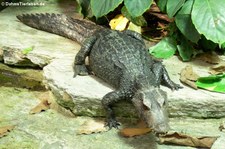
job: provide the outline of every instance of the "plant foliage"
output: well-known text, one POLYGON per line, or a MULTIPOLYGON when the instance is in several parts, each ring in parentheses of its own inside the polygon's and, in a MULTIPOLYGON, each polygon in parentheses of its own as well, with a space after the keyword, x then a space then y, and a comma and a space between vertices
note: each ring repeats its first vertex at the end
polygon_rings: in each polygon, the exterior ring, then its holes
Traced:
MULTIPOLYGON (((193 55, 194 47, 199 47, 208 49, 212 50, 219 46, 224 50, 225 40, 225 17, 224 12, 225 4, 225 0, 154 0, 162 12, 167 13, 170 18, 174 18, 175 28, 171 30, 169 36, 176 40, 172 44, 179 53, 181 57, 184 61, 189 61, 193 55)), ((153 2, 153 0, 92 0, 77 0, 80 7, 79 11, 85 16, 95 16, 97 19, 107 15, 108 14, 118 8, 125 17, 135 24, 139 26, 146 26, 147 24, 143 14, 148 10, 153 2)), ((163 53, 163 52, 167 53, 169 51, 164 47, 171 47, 171 42, 167 42, 169 38, 161 41, 164 44, 157 44, 157 53, 154 49, 154 52, 149 52, 152 54, 163 53), (165 46, 166 43, 169 46, 165 46)))
POLYGON ((218 75, 214 75, 207 77, 201 77, 197 80, 196 85, 200 88, 201 88, 212 91, 218 92, 225 93, 225 74, 222 74, 218 75))

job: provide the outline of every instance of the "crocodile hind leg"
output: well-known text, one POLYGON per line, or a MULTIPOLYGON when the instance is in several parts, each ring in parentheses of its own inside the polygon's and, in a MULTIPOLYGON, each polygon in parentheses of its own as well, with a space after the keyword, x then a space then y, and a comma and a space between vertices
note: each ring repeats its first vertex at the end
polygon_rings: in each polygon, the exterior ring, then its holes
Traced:
POLYGON ((108 126, 110 130, 112 127, 116 128, 120 125, 117 121, 115 117, 114 110, 113 112, 112 105, 120 100, 125 99, 125 98, 124 94, 120 91, 116 90, 118 91, 114 91, 109 93, 104 96, 102 100, 102 104, 106 112, 107 119, 106 122, 106 126, 108 126))
POLYGON ((170 78, 167 71, 164 66, 163 66, 161 62, 155 62, 153 65, 152 70, 156 77, 157 83, 159 86, 160 84, 164 85, 173 90, 177 90, 181 88, 183 88, 178 84, 174 83, 170 78))
POLYGON ((90 51, 92 48, 92 47, 96 40, 96 37, 94 36, 91 37, 85 40, 83 45, 82 46, 80 50, 77 54, 75 58, 73 69, 74 69, 74 77, 76 77, 76 75, 88 75, 88 71, 85 65, 85 58, 89 55, 90 51))

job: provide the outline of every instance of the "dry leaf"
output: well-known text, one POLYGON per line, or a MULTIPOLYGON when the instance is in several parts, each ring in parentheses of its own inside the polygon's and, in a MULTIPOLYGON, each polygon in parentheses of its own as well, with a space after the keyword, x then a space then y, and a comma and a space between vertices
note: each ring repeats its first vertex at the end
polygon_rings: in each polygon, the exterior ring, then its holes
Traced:
POLYGON ((39 104, 32 109, 31 110, 29 113, 30 114, 34 114, 39 113, 43 111, 48 110, 50 107, 50 102, 49 104, 48 100, 42 100, 39 104))
POLYGON ((198 89, 195 83, 199 77, 193 70, 192 66, 186 66, 185 68, 181 70, 180 76, 180 80, 181 82, 186 84, 195 89, 198 89))
POLYGON ((111 20, 109 24, 111 28, 112 29, 121 31, 125 30, 129 22, 129 20, 121 14, 117 15, 116 16, 116 17, 111 20))
POLYGON ((15 128, 15 126, 13 125, 9 126, 0 127, 0 138, 7 135, 8 133, 9 132, 15 128))
POLYGON ((221 60, 217 54, 213 52, 211 53, 203 53, 197 56, 197 59, 204 61, 211 64, 219 64, 221 60))
POLYGON ((225 63, 222 63, 215 66, 212 66, 210 69, 209 73, 216 75, 219 74, 225 73, 225 63))
POLYGON ((125 128, 121 130, 120 129, 120 134, 125 137, 131 137, 143 135, 148 133, 152 131, 152 129, 150 128, 125 128))
POLYGON ((105 123, 104 121, 96 120, 92 120, 94 119, 90 120, 89 120, 83 123, 81 127, 78 131, 77 134, 89 134, 103 132, 107 131, 107 128, 105 127, 105 123))
POLYGON ((168 134, 161 136, 159 136, 159 139, 160 143, 167 144, 172 144, 186 146, 194 147, 211 148, 211 147, 218 137, 208 137, 210 136, 196 137, 188 136, 188 135, 175 132, 173 133, 168 134))

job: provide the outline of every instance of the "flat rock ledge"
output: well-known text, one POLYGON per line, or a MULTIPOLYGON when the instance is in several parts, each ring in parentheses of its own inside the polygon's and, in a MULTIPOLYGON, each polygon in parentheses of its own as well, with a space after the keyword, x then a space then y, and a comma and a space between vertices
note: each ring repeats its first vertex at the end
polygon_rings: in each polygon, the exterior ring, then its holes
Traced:
MULTIPOLYGON (((64 107, 75 115, 102 116, 104 116, 104 111, 101 105, 101 100, 103 96, 113 90, 99 79, 93 76, 78 76, 73 79, 73 72, 72 66, 74 58, 75 57, 71 56, 66 59, 56 59, 44 68, 44 75, 46 82, 56 98, 56 102, 60 105, 64 107)), ((160 87, 167 92, 168 96, 168 109, 170 117, 183 117, 206 118, 216 118, 225 117, 225 106, 224 94, 216 93, 211 92, 203 90, 195 90, 185 86, 183 86, 184 88, 177 91, 172 91, 164 86, 160 87)), ((171 77, 175 82, 179 83, 179 73, 181 69, 185 67, 188 63, 186 64, 183 63, 175 57, 170 59, 163 62, 165 64, 171 77)), ((115 110, 118 116, 136 116, 136 112, 132 105, 125 101, 115 105, 115 110)), ((195 71, 201 74, 206 74, 206 68, 203 64, 201 65, 195 65, 200 62, 195 61, 190 63, 193 65, 195 71)))

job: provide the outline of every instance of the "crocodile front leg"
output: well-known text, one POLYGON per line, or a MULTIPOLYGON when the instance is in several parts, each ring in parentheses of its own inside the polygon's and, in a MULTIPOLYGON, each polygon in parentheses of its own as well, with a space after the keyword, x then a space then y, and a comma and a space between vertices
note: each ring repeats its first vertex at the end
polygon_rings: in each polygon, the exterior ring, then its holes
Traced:
POLYGON ((158 85, 162 84, 173 90, 177 90, 181 88, 184 88, 178 84, 174 83, 170 78, 167 71, 163 65, 162 64, 162 63, 157 61, 156 63, 156 60, 152 67, 152 70, 156 77, 157 83, 158 85))
POLYGON ((116 128, 120 125, 117 121, 115 117, 114 110, 113 112, 112 105, 120 100, 125 99, 124 93, 120 91, 116 90, 118 91, 114 91, 109 93, 104 96, 102 100, 102 104, 106 112, 107 119, 106 122, 106 126, 110 127, 108 128, 111 129, 112 127, 116 128))
POLYGON ((130 30, 126 30, 122 32, 126 34, 129 36, 138 40, 144 45, 145 45, 144 41, 141 35, 141 34, 138 33, 134 31, 130 30))
POLYGON ((75 58, 74 65, 74 77, 76 77, 76 75, 88 75, 88 71, 85 65, 85 59, 89 54, 92 48, 92 47, 96 40, 97 39, 96 36, 91 36, 91 37, 85 40, 83 45, 82 46, 80 50, 77 54, 75 58))

